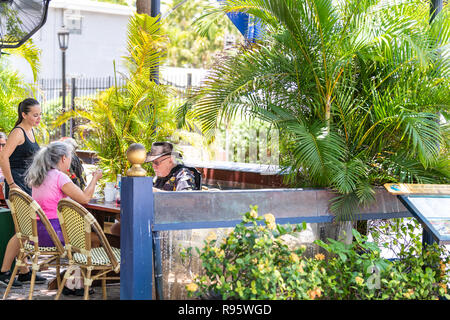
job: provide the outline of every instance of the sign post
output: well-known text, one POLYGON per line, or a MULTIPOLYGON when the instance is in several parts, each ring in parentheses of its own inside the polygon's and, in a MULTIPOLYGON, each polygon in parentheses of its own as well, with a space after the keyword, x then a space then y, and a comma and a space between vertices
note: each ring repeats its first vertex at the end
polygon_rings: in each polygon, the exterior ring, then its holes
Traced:
POLYGON ((153 280, 152 272, 153 266, 153 245, 152 232, 153 212, 154 208, 153 203, 153 193, 152 189, 153 185, 152 177, 123 177, 121 187, 121 232, 120 243, 121 249, 120 300, 151 300, 153 280))

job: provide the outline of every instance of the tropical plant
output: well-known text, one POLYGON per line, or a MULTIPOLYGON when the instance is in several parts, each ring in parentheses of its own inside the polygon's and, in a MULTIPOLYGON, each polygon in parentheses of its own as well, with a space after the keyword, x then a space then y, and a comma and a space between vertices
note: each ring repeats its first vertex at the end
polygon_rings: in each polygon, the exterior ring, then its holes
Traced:
POLYGON ((168 47, 166 64, 170 66, 180 67, 201 68, 209 68, 214 61, 214 58, 224 50, 225 35, 233 36, 238 43, 243 38, 228 18, 223 16, 205 19, 201 19, 203 12, 208 8, 214 7, 217 3, 205 0, 173 0, 166 3, 169 8, 169 14, 163 17, 165 30, 170 40, 170 44, 168 47))
POLYGON ((26 60, 32 71, 34 83, 35 81, 36 83, 41 66, 40 61, 40 50, 33 42, 31 38, 19 47, 10 49, 6 48, 1 50, 5 53, 20 57, 26 60))
POLYGON ((12 129, 17 118, 17 106, 22 99, 21 97, 25 97, 27 94, 26 85, 18 73, 9 68, 4 60, 0 64, 0 131, 8 132, 12 129))
MULTIPOLYGON (((37 96, 35 87, 26 83, 18 72, 13 69, 8 59, 4 54, 16 56, 26 60, 32 71, 35 82, 41 67, 39 57, 40 51, 33 43, 31 39, 18 48, 10 49, 2 49, 2 54, 0 57, 0 131, 8 133, 12 130, 17 119, 17 109, 18 105, 24 98, 37 96)), ((48 133, 45 123, 41 122, 35 133, 39 143, 48 143, 48 133)))
POLYGON ((449 45, 450 39, 450 12, 447 4, 430 24, 428 3, 420 0, 408 1, 359 0, 343 1, 319 0, 230 0, 214 12, 245 12, 259 18, 265 26, 262 39, 241 49, 236 55, 217 61, 203 85, 178 112, 179 118, 194 118, 207 136, 214 136, 217 127, 238 115, 268 121, 279 130, 281 157, 280 162, 290 170, 286 182, 295 186, 328 187, 339 193, 330 206, 339 219, 351 218, 357 207, 374 200, 373 186, 389 182, 428 183, 446 183, 450 180, 449 137, 449 125, 441 123, 439 117, 449 119, 450 73, 449 45))
MULTIPOLYGON (((104 176, 106 180, 115 181, 117 174, 123 174, 129 166, 126 156, 126 150, 131 143, 141 143, 149 150, 153 141, 167 139, 175 128, 173 114, 167 106, 168 96, 171 92, 169 87, 158 84, 154 81, 156 74, 156 68, 164 58, 163 53, 167 40, 161 32, 161 26, 159 20, 144 14, 137 14, 129 19, 128 27, 127 50, 128 54, 125 58, 128 74, 121 74, 126 80, 125 85, 121 86, 116 85, 100 93, 96 98, 92 99, 90 106, 77 106, 76 110, 68 112, 58 118, 53 125, 57 126, 66 121, 72 116, 86 122, 78 127, 78 133, 88 148, 97 152, 100 167, 104 170, 104 176)), ((115 72, 116 78, 119 73, 115 72)))
MULTIPOLYGON (((317 253, 312 256, 307 255, 303 245, 290 248, 286 241, 287 237, 305 229, 305 224, 294 226, 282 226, 276 223, 274 216, 269 213, 259 217, 257 206, 251 206, 251 210, 245 213, 241 222, 220 243, 213 233, 205 239, 203 248, 195 248, 201 260, 203 269, 186 288, 190 296, 219 299, 275 299, 279 300, 310 299, 356 300, 365 299, 437 299, 441 297, 450 298, 447 292, 449 276, 446 272, 446 265, 450 262, 448 250, 435 244, 423 248, 421 241, 416 240, 421 235, 415 235, 411 246, 404 250, 400 260, 392 261, 381 257, 379 247, 353 228, 354 241, 349 244, 331 239, 324 241, 316 240, 315 244, 326 250, 328 254, 317 253)), ((192 247, 181 251, 182 258, 185 263, 192 258, 192 247)), ((392 239, 404 237, 409 227, 391 234, 392 239)))

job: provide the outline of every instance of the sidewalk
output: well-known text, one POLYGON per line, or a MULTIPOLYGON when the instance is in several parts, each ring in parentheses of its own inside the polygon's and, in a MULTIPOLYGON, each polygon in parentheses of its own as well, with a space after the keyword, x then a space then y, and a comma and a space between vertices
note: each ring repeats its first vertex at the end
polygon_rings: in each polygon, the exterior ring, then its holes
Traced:
MULTIPOLYGON (((47 290, 47 283, 43 284, 35 284, 33 296, 33 300, 54 300, 57 292, 57 290, 47 290)), ((20 288, 11 288, 10 292, 6 300, 27 300, 29 292, 30 284, 25 284, 20 288)), ((111 284, 107 284, 107 300, 120 300, 120 283, 113 283, 111 284)), ((103 300, 102 295, 102 290, 100 286, 98 287, 93 287, 95 293, 89 296, 89 300, 103 300)), ((51 268, 45 271, 39 272, 40 275, 44 277, 49 281, 55 278, 55 269, 51 268)), ((60 300, 83 300, 83 296, 72 296, 74 295, 66 296, 61 293, 60 300)), ((7 288, 0 284, 0 298, 1 300, 6 289, 7 288)))

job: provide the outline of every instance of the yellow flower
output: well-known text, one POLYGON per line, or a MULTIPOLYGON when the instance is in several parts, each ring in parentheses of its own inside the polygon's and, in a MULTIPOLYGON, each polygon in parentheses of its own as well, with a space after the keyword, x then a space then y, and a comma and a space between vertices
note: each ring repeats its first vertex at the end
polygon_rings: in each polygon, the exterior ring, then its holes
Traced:
POLYGON ((309 294, 310 299, 314 300, 317 297, 321 297, 321 289, 319 288, 314 288, 316 289, 307 291, 308 296, 309 294))
POLYGON ((272 213, 268 213, 264 215, 264 218, 267 226, 270 230, 274 230, 276 227, 276 220, 272 213))
POLYGON ((321 289, 320 288, 316 288, 315 290, 316 294, 317 297, 321 297, 321 289))
POLYGON ((324 260, 325 258, 325 256, 323 254, 319 253, 320 254, 316 254, 315 257, 316 260, 324 260))
POLYGON ((291 253, 289 259, 292 262, 297 263, 299 262, 299 258, 297 254, 293 253, 291 253))
POLYGON ((264 220, 265 218, 266 223, 275 223, 275 217, 272 215, 274 214, 268 213, 264 215, 264 220))
POLYGON ((258 219, 258 214, 256 210, 252 209, 251 208, 250 215, 250 216, 256 219, 257 217, 258 219))
POLYGON ((227 266, 227 270, 230 272, 232 272, 236 269, 234 265, 232 264, 228 264, 227 266))
POLYGON ((223 249, 221 249, 217 251, 216 254, 218 258, 222 258, 226 255, 225 254, 223 249))
POLYGON ((358 276, 355 277, 355 281, 358 285, 362 285, 364 283, 364 279, 358 276))
POLYGON ((213 250, 215 254, 218 258, 220 258, 224 257, 225 254, 223 249, 220 249, 216 247, 212 248, 212 252, 213 250))
POLYGON ((304 273, 304 270, 302 265, 299 265, 298 270, 299 273, 304 273))
POLYGON ((264 272, 263 271, 265 267, 264 264, 260 263, 259 265, 258 263, 258 269, 260 272, 264 272))
POLYGON ((405 297, 409 299, 414 293, 414 290, 413 289, 409 289, 408 292, 407 292, 403 294, 404 296, 405 297))
POLYGON ((440 268, 442 276, 444 276, 446 271, 446 264, 445 264, 441 262, 440 263, 440 268))
POLYGON ((186 289, 191 292, 193 292, 197 291, 198 287, 199 286, 195 283, 188 283, 190 284, 186 285, 186 289))
POLYGON ((206 239, 204 239, 208 242, 210 242, 217 239, 217 236, 215 232, 213 231, 211 231, 208 235, 206 239))

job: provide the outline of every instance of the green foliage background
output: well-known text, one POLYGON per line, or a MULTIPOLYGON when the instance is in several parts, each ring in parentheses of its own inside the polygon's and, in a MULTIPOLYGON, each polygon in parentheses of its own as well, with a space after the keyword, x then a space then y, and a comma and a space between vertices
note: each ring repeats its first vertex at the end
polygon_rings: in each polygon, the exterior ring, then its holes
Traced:
MULTIPOLYGON (((54 126, 58 126, 72 117, 82 120, 84 124, 78 127, 78 134, 88 149, 96 151, 100 161, 98 164, 103 170, 104 181, 116 181, 117 174, 124 174, 129 167, 126 152, 131 143, 142 143, 148 151, 154 141, 166 140, 172 133, 175 128, 174 115, 168 104, 169 96, 174 94, 168 86, 157 84, 153 79, 158 66, 164 59, 164 49, 167 44, 167 38, 162 32, 161 25, 158 20, 147 15, 136 14, 130 18, 127 31, 127 55, 124 57, 128 72, 124 74, 115 73, 116 80, 121 75, 126 81, 124 86, 115 85, 99 94, 96 98, 86 100, 73 111, 66 113, 55 121, 54 126)), ((146 165, 147 169, 151 170, 150 166, 146 165)))
POLYGON ((210 13, 247 12, 260 19, 267 28, 261 39, 244 47, 235 55, 224 57, 216 62, 204 83, 178 111, 179 121, 195 122, 208 137, 213 137, 222 123, 228 123, 238 116, 267 121, 280 131, 281 162, 290 173, 285 181, 292 186, 328 187, 340 194, 332 201, 331 210, 340 218, 347 219, 360 207, 374 201, 373 187, 388 182, 423 183, 448 183, 450 179, 449 137, 450 75, 450 11, 447 4, 433 22, 429 22, 429 3, 418 0, 403 2, 387 2, 379 0, 352 1, 304 0, 232 0, 210 13), (441 115, 448 123, 441 122, 441 115))
POLYGON ((212 64, 217 55, 223 52, 225 34, 233 35, 238 43, 244 39, 228 18, 222 16, 218 17, 209 17, 206 19, 201 19, 203 14, 207 9, 217 6, 217 1, 205 0, 188 0, 181 4, 182 0, 174 0, 165 2, 170 8, 174 8, 178 5, 181 5, 164 18, 164 27, 170 41, 167 51, 167 58, 166 65, 177 67, 202 68, 209 68, 212 64))

